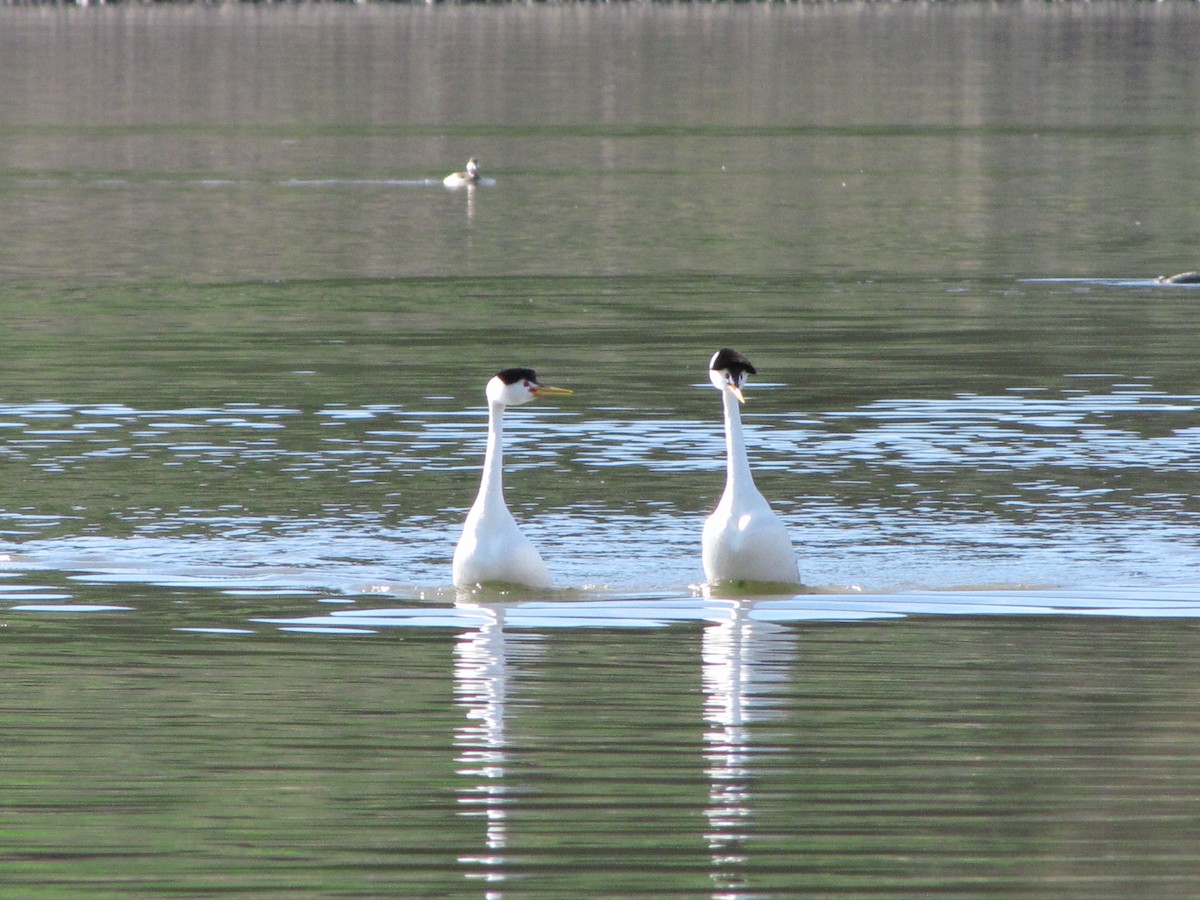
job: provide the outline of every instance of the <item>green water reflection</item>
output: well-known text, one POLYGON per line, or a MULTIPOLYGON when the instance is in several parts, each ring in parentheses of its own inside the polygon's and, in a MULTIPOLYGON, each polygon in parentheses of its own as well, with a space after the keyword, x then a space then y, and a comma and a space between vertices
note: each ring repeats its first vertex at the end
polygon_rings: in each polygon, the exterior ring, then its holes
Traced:
POLYGON ((28 896, 161 896, 254 891, 295 896, 463 894, 463 875, 491 876, 493 890, 527 896, 704 892, 724 883, 755 893, 871 894, 880 891, 966 895, 1184 896, 1196 863, 1195 671, 1191 623, 968 620, 774 630, 759 637, 745 671, 749 713, 735 728, 721 718, 720 676, 701 671, 701 630, 508 636, 506 678, 499 731, 477 728, 480 692, 468 667, 453 681, 456 636, 407 633, 396 641, 337 639, 335 648, 303 638, 140 637, 101 619, 88 643, 65 631, 53 645, 40 627, 10 634, 6 676, 5 882, 28 896))

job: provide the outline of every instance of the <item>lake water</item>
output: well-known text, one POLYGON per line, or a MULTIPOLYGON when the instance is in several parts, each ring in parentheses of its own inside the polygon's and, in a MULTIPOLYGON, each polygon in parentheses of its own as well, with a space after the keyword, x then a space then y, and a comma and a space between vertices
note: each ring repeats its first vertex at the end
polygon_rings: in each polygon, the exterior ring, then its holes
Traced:
POLYGON ((0 426, 4 765, 0 766, 0 894, 24 897, 1035 897, 1191 897, 1200 894, 1200 572, 1198 287, 1155 285, 1154 276, 1199 267, 1200 11, 1190 4, 1084 5, 723 6, 0 8, 0 426), (703 589, 698 534, 724 483, 720 405, 704 369, 719 346, 737 347, 760 367, 744 408, 755 478, 791 531, 805 588, 792 596, 745 596, 703 589), (482 386, 497 369, 518 364, 576 392, 508 415, 507 499, 557 580, 553 591, 455 592, 449 558, 478 483, 486 423, 482 386), (449 191, 440 179, 479 156, 485 183, 449 191))

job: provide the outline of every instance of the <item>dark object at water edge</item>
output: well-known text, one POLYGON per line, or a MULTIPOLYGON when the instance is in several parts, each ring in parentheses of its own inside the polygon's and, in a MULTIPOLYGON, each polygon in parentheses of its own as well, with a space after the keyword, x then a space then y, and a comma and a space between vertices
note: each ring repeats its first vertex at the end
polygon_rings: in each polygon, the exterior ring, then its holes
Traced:
POLYGON ((1200 284, 1200 271, 1189 271, 1169 276, 1159 276, 1155 279, 1156 283, 1165 284, 1200 284))

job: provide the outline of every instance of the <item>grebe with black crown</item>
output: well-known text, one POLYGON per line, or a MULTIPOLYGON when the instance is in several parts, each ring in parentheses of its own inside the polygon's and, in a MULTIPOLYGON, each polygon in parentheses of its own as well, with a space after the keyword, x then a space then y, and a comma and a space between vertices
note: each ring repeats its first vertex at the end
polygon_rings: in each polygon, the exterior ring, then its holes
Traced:
POLYGON ((727 471, 725 490, 716 508, 706 521, 702 537, 702 561, 706 578, 710 585, 733 582, 751 582, 796 585, 799 581, 796 559, 790 539, 784 527, 754 483, 746 452, 739 406, 745 401, 742 389, 748 374, 758 374, 746 356, 726 347, 715 353, 709 363, 709 380, 721 393, 724 407, 727 471))
POLYGON ((443 180, 443 184, 448 187, 461 187, 478 183, 481 177, 477 158, 471 157, 467 162, 465 171, 460 171, 449 174, 443 180))
POLYGON ((453 559, 453 584, 459 588, 488 583, 518 584, 536 588, 548 587, 551 582, 546 566, 537 550, 521 531, 505 502, 502 483, 503 431, 503 414, 508 407, 521 405, 539 397, 570 395, 572 391, 540 384, 533 368, 509 368, 501 371, 488 382, 485 393, 488 403, 488 434, 482 478, 478 494, 468 514, 453 559))

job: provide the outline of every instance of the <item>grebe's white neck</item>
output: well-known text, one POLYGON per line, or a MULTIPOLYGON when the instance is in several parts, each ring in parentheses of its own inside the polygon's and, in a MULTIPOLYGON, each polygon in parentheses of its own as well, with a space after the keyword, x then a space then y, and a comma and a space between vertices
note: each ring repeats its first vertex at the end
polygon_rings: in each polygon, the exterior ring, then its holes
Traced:
POLYGON ((754 483, 746 450, 743 428, 740 413, 740 402, 732 390, 725 388, 722 392, 724 410, 727 464, 727 480, 726 491, 731 492, 734 497, 744 496, 749 492, 758 493, 754 483))
POLYGON ((503 493, 503 416, 505 408, 504 403, 489 399, 488 435, 482 477, 475 505, 481 513, 490 508, 503 507, 505 503, 503 493))

